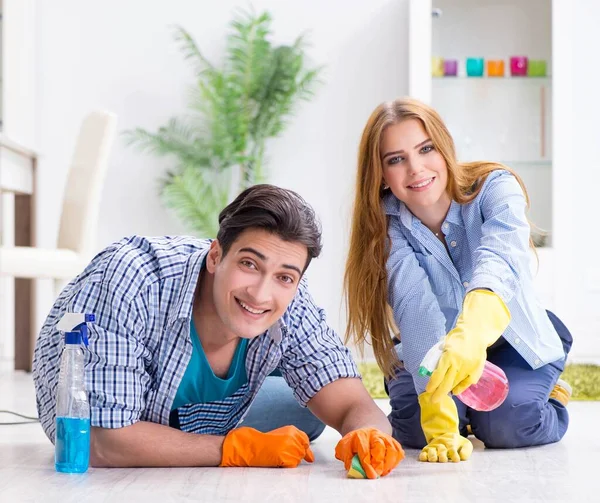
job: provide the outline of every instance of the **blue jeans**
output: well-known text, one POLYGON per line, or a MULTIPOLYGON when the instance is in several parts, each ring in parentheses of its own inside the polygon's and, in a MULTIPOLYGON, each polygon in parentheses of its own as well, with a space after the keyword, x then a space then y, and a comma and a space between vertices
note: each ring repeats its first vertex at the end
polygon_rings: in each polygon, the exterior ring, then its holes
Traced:
MULTIPOLYGON (((466 426, 470 425, 474 435, 484 443, 487 448, 513 448, 548 444, 559 441, 564 435, 568 427, 569 417, 566 408, 559 402, 548 397, 564 368, 566 359, 572 344, 572 336, 563 323, 552 313, 548 311, 548 315, 562 341, 565 354, 565 358, 534 370, 507 341, 501 339, 500 343, 489 349, 487 359, 504 370, 509 382, 509 393, 504 403, 495 410, 488 412, 479 412, 469 408, 455 397, 460 423, 460 435, 467 436, 466 426)), ((422 448, 427 444, 420 423, 420 408, 412 377, 406 370, 400 369, 386 385, 392 409, 388 417, 393 428, 393 435, 404 447, 422 448)))
POLYGON ((254 428, 262 432, 266 432, 287 425, 293 425, 306 433, 311 441, 315 440, 325 429, 325 424, 313 415, 308 408, 301 407, 294 397, 292 391, 278 372, 274 373, 267 377, 251 406, 241 425, 254 428))

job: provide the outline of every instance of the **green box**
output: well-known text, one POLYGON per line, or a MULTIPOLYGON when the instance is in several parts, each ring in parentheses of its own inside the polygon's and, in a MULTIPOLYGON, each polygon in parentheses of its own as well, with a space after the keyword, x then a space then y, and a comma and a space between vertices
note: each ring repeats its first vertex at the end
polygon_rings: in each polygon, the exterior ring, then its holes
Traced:
POLYGON ((531 77, 542 77, 546 76, 547 65, 545 60, 528 60, 528 70, 527 75, 531 77))

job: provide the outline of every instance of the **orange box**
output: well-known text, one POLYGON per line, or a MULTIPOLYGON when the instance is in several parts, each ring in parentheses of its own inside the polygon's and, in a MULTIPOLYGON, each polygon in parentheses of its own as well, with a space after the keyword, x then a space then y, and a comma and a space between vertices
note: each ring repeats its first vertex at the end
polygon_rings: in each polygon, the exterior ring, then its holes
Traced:
POLYGON ((503 77, 505 72, 504 60, 487 60, 487 75, 490 77, 503 77))

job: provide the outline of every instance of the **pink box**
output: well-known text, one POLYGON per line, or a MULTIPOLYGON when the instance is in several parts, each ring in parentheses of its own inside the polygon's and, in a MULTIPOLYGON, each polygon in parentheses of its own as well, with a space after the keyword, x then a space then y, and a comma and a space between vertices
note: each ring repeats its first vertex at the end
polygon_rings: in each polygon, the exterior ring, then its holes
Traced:
POLYGON ((513 76, 527 76, 528 58, 524 56, 515 56, 510 58, 510 62, 511 74, 513 76))

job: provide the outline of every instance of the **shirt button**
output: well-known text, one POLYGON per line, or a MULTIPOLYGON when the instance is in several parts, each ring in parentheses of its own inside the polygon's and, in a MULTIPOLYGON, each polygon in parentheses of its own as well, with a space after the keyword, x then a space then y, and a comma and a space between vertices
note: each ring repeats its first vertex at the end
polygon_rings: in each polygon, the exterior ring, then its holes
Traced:
POLYGON ((520 343, 520 339, 518 338, 515 339, 515 344, 519 344, 520 343))
POLYGON ((465 281, 464 283, 463 281, 463 285, 466 289, 469 285, 469 282, 465 281))
POLYGON ((538 359, 537 358, 534 362, 534 363, 536 366, 540 364, 540 360, 538 359))
POLYGON ((442 225, 442 229, 445 231, 447 230, 449 226, 447 225, 449 224, 445 223, 442 225))
POLYGON ((451 241, 450 246, 454 248, 455 247, 457 246, 457 242, 455 241, 451 241))

